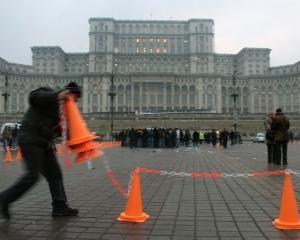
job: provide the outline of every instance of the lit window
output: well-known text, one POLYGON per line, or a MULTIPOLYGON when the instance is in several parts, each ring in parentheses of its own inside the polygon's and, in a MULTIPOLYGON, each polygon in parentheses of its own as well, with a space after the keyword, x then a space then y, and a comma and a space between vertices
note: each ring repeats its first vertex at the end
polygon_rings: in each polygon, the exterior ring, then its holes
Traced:
POLYGON ((158 37, 157 42, 160 42, 160 39, 158 37))
POLYGON ((153 49, 151 47, 150 50, 151 54, 153 51, 153 49))
POLYGON ((166 53, 167 51, 167 49, 163 49, 163 52, 166 53))
POLYGON ((152 38, 151 37, 149 41, 152 42, 155 40, 152 38))
POLYGON ((167 39, 163 39, 163 42, 166 43, 167 41, 167 39))
POLYGON ((141 41, 140 40, 139 38, 136 38, 136 41, 137 43, 141 41))
POLYGON ((143 48, 143 51, 144 53, 148 51, 147 50, 146 48, 143 48))
POLYGON ((136 47, 136 51, 137 53, 140 52, 138 47, 137 49, 136 47))
POLYGON ((159 53, 160 51, 159 47, 157 50, 156 48, 156 52, 159 53))

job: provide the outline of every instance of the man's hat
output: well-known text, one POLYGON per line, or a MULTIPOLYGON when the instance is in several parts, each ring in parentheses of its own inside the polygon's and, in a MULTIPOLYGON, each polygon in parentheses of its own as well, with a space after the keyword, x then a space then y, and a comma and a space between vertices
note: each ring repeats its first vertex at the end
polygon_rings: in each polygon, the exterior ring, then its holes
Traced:
POLYGON ((80 87, 77 83, 73 82, 71 82, 65 86, 64 89, 69 91, 74 94, 78 95, 78 97, 81 97, 82 92, 80 87))

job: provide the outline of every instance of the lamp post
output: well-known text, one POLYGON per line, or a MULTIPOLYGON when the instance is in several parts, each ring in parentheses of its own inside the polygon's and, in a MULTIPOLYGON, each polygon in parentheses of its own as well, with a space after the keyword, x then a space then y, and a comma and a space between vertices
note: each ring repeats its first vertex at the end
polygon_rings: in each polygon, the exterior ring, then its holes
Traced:
POLYGON ((238 117, 237 108, 237 99, 239 95, 236 92, 236 71, 234 71, 232 80, 233 88, 233 94, 229 95, 233 98, 233 121, 234 131, 236 134, 237 130, 238 117))
POLYGON ((110 134, 112 139, 113 137, 114 121, 114 98, 116 95, 116 93, 114 89, 114 73, 112 70, 110 80, 110 90, 108 94, 110 98, 110 129, 111 133, 110 134))
POLYGON ((8 87, 8 73, 6 70, 5 74, 5 78, 4 93, 2 93, 2 95, 4 99, 4 106, 3 119, 3 123, 7 122, 6 121, 6 118, 7 104, 8 99, 10 95, 7 91, 8 87))

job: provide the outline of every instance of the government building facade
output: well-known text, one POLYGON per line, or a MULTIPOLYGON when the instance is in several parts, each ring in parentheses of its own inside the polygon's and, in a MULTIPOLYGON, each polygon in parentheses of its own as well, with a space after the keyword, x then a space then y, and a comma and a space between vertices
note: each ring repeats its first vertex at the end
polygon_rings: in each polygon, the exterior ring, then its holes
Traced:
MULTIPOLYGON (((234 111, 233 94, 237 94, 236 109, 240 114, 265 113, 280 107, 287 113, 300 114, 300 62, 283 66, 270 66, 270 48, 244 48, 236 54, 224 54, 216 53, 214 47, 214 21, 210 19, 191 19, 187 21, 160 21, 116 20, 112 18, 90 18, 89 23, 89 52, 83 53, 67 53, 58 46, 32 46, 32 65, 26 65, 11 63, 0 57, 0 93, 8 92, 7 105, 7 113, 21 113, 25 111, 28 105, 27 98, 30 91, 40 86, 48 86, 58 90, 71 81, 75 81, 83 88, 83 96, 79 103, 81 110, 85 113, 110 112, 111 101, 109 93, 115 93, 114 102, 114 112, 135 112, 144 113, 167 112, 183 112, 188 111, 229 114, 234 111)), ((4 104, 0 104, 0 112, 4 113, 4 104)))

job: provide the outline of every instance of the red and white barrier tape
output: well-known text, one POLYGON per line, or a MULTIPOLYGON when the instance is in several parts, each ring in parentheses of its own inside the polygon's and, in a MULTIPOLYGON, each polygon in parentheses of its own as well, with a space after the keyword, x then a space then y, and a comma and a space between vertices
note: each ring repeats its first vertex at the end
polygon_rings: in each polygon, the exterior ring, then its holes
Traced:
MULTIPOLYGON (((211 179, 230 178, 230 177, 234 178, 243 177, 243 178, 248 177, 261 177, 276 176, 283 175, 289 173, 300 177, 300 170, 284 169, 273 170, 263 171, 256 171, 245 173, 229 173, 215 172, 217 171, 211 172, 184 172, 168 171, 155 169, 145 168, 140 167, 140 173, 143 173, 153 175, 157 175, 177 177, 190 177, 194 179, 211 179)), ((130 192, 133 175, 133 171, 132 170, 128 184, 127 191, 124 189, 113 173, 114 172, 110 169, 108 159, 103 155, 103 161, 108 177, 112 183, 113 186, 118 190, 122 197, 127 198, 130 192)))

